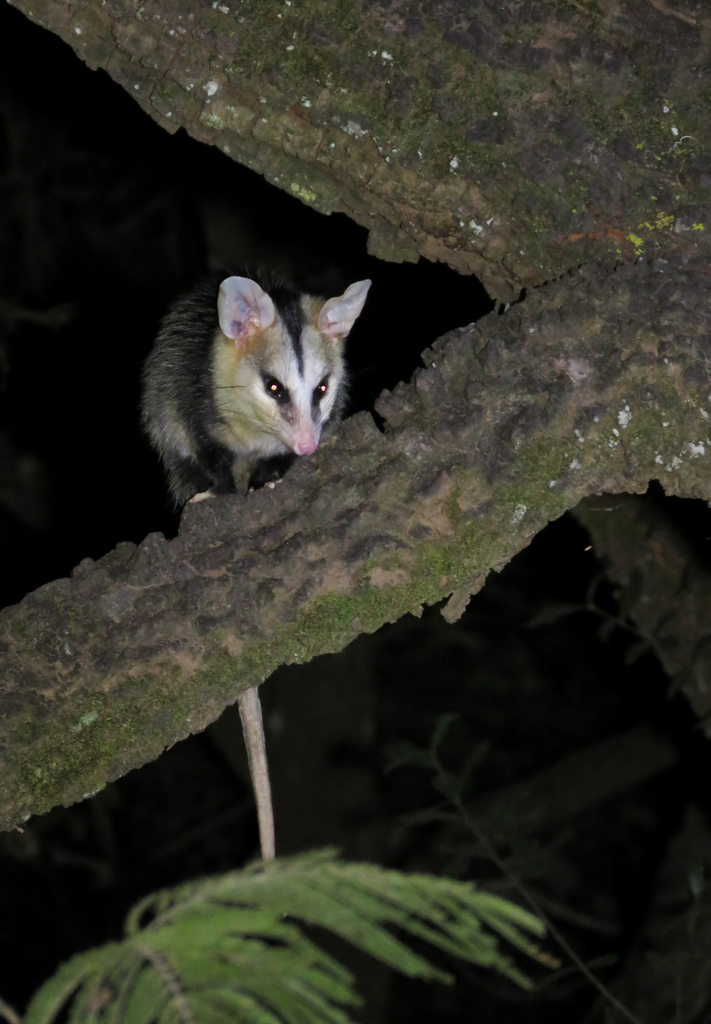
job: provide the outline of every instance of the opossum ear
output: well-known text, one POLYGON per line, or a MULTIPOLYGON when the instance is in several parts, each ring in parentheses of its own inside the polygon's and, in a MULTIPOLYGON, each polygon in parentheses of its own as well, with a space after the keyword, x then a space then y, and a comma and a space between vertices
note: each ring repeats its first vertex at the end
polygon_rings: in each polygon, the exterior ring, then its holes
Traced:
POLYGON ((245 344, 258 333, 271 326, 275 318, 275 310, 271 297, 255 282, 246 278, 234 276, 223 280, 220 286, 217 306, 220 328, 226 336, 234 340, 238 347, 245 344))
POLYGON ((318 320, 318 328, 324 334, 333 338, 345 338, 349 333, 362 310, 371 284, 371 280, 363 280, 350 285, 342 296, 327 300, 320 312, 318 320))

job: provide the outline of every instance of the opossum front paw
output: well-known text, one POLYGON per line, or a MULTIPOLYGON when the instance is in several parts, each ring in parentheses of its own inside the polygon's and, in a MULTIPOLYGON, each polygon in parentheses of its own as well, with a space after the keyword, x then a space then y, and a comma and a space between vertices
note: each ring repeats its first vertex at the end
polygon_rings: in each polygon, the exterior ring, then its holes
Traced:
POLYGON ((259 489, 266 486, 272 488, 282 477, 297 458, 293 451, 282 454, 260 459, 256 463, 252 468, 248 483, 248 492, 259 489))
POLYGON ((188 504, 196 503, 201 502, 214 496, 212 491, 207 491, 201 492, 193 496, 187 503, 188 504))

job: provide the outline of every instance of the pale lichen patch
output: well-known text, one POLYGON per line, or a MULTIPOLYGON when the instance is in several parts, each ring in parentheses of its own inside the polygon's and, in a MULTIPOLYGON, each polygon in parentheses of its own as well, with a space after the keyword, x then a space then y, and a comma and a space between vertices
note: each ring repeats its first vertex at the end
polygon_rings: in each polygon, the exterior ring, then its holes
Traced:
POLYGON ((317 197, 314 192, 295 182, 292 182, 290 186, 291 191, 303 201, 309 204, 313 204, 316 201, 317 197))
POLYGON ((77 733, 81 732, 82 730, 90 725, 98 719, 98 712, 94 711, 90 711, 81 717, 78 723, 72 727, 72 732, 77 733))
POLYGON ((566 372, 568 376, 574 383, 579 384, 588 380, 593 375, 593 367, 587 359, 579 358, 572 358, 567 361, 566 372))
POLYGON ((524 504, 520 504, 516 506, 511 517, 511 522, 515 525, 521 522, 527 511, 527 506, 524 504))

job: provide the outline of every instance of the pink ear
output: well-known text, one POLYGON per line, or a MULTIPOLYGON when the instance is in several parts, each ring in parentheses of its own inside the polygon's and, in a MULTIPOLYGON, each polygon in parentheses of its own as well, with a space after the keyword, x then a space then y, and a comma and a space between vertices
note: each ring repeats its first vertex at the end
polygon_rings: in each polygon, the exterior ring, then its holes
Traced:
POLYGON ((275 320, 275 309, 270 296, 255 282, 246 278, 235 276, 225 279, 220 286, 218 300, 218 315, 220 327, 224 334, 235 341, 237 346, 243 345, 258 333, 268 328, 275 320))
POLYGON ((324 334, 333 338, 343 338, 348 335, 363 308, 371 284, 371 280, 363 280, 350 285, 342 296, 329 299, 323 306, 319 315, 318 324, 319 330, 324 334))

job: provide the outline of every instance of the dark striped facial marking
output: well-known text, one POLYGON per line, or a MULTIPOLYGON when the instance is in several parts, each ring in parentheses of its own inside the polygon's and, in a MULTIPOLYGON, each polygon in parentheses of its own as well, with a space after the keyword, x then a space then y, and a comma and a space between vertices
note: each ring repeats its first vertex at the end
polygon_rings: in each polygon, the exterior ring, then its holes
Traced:
POLYGON ((304 377, 304 356, 302 340, 302 333, 306 324, 300 295, 285 288, 274 288, 270 293, 291 342, 293 351, 296 359, 299 376, 304 377))

